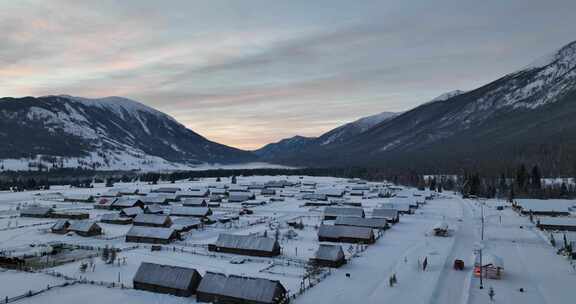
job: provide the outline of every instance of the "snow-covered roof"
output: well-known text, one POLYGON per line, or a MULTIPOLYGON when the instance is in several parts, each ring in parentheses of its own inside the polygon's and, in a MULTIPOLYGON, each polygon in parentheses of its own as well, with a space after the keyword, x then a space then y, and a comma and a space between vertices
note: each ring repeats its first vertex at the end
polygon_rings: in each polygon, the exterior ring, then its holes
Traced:
POLYGON ((144 212, 140 207, 128 207, 130 208, 125 208, 121 210, 121 213, 127 216, 135 216, 144 212))
POLYGON ((155 204, 165 204, 168 202, 169 198, 165 196, 144 196, 146 197, 142 197, 141 200, 144 204, 148 205, 155 204))
POLYGON ((307 193, 302 196, 302 199, 307 200, 327 200, 327 198, 326 194, 320 193, 307 193))
POLYGON ((335 225, 355 226, 360 227, 366 227, 374 229, 383 229, 387 227, 387 220, 384 218, 372 218, 350 217, 344 217, 338 216, 335 222, 335 225))
POLYGON ((101 221, 108 221, 125 220, 133 220, 130 218, 122 217, 122 216, 116 213, 109 213, 101 215, 100 220, 101 221))
POLYGON ((163 225, 170 218, 166 215, 146 214, 142 213, 137 215, 134 220, 135 223, 145 223, 150 224, 163 225))
POLYGON ((220 234, 215 244, 216 246, 226 248, 231 248, 249 250, 265 251, 269 252, 273 251, 278 244, 274 239, 265 237, 242 235, 220 234))
POLYGON ((364 216, 364 212, 363 208, 353 207, 326 207, 324 211, 324 216, 353 217, 362 217, 364 216))
POLYGON ((321 188, 323 189, 319 189, 315 192, 318 194, 322 194, 328 196, 334 196, 339 197, 343 196, 345 192, 343 189, 335 188, 321 188))
POLYGON ((234 193, 230 193, 229 196, 228 200, 231 201, 239 202, 248 200, 252 198, 253 196, 253 194, 249 192, 232 192, 234 193))
POLYGON ((174 219, 173 225, 170 227, 177 230, 181 230, 187 227, 189 227, 200 226, 202 223, 199 219, 187 217, 182 217, 184 218, 180 218, 174 219))
POLYGON ((124 208, 132 207, 136 205, 140 202, 141 202, 140 198, 126 197, 121 197, 119 198, 113 202, 112 206, 116 207, 120 207, 124 208))
POLYGON ((130 230, 127 232, 126 236, 135 237, 155 238, 158 239, 169 239, 176 231, 172 228, 154 227, 136 226, 132 226, 130 230))
POLYGON ((350 238, 369 239, 373 237, 373 232, 371 228, 360 227, 350 226, 343 226, 321 225, 317 234, 321 237, 336 238, 346 237, 344 238, 350 238))
POLYGON ((84 232, 89 232, 93 227, 94 226, 99 227, 97 223, 93 221, 72 221, 70 226, 69 229, 69 230, 73 231, 84 232))
POLYGON ((228 188, 228 192, 248 192, 249 190, 247 186, 232 185, 228 188))
POLYGON ((321 260, 332 261, 336 261, 340 260, 344 258, 344 253, 341 246, 339 245, 333 245, 321 244, 316 252, 314 256, 315 259, 321 260))
POLYGON ((207 206, 208 200, 204 198, 197 197, 195 198, 189 198, 182 200, 182 205, 185 206, 199 207, 203 206, 207 206))
POLYGON ((151 191, 153 193, 173 193, 171 194, 177 193, 177 192, 182 190, 181 188, 175 187, 159 187, 161 188, 157 188, 151 191))
POLYGON ((30 207, 22 210, 21 209, 21 214, 36 215, 45 215, 50 213, 54 210, 48 207, 30 207))
POLYGON ((200 293, 206 293, 225 296, 256 303, 275 303, 276 290, 280 287, 285 291, 285 289, 279 281, 266 279, 262 278, 244 277, 232 275, 227 277, 223 274, 207 272, 201 282, 197 290, 200 293))
POLYGON ((62 230, 66 228, 70 224, 68 220, 62 219, 61 219, 52 225, 51 229, 54 230, 62 230))
POLYGON ((576 218, 568 217, 541 217, 537 219, 541 225, 546 225, 565 226, 576 226, 576 218))
POLYGON ((193 283, 201 280, 201 276, 195 269, 182 267, 143 262, 138 269, 133 279, 134 283, 135 282, 165 287, 182 290, 187 290, 193 283))
POLYGON ((398 217, 398 210, 394 209, 384 208, 375 208, 374 210, 373 208, 372 217, 375 218, 383 218, 390 219, 398 217))
POLYGON ((554 199, 546 200, 521 199, 519 198, 518 203, 524 211, 544 212, 556 211, 557 212, 569 212, 569 209, 574 202, 569 200, 558 200, 554 199))
POLYGON ((179 197, 204 197, 208 196, 209 192, 208 189, 200 189, 202 190, 198 190, 180 191, 176 192, 176 196, 179 197))
POLYGON ((211 212, 210 208, 204 207, 199 207, 173 206, 170 211, 170 215, 173 216, 196 216, 201 217, 208 216, 211 212))

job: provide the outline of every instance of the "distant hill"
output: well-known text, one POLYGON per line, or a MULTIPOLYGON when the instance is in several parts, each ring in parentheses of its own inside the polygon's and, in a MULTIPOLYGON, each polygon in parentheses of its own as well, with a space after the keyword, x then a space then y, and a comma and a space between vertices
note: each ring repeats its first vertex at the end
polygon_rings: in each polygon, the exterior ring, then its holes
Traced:
POLYGON ((142 168, 173 169, 183 166, 206 163, 231 163, 252 161, 257 158, 251 153, 213 142, 188 129, 169 116, 135 101, 119 97, 111 97, 91 99, 61 95, 57 96, 14 98, 0 98, 0 165, 6 169, 29 164, 32 159, 48 167, 78 167, 104 170, 119 169, 138 169, 142 168))
POLYGON ((373 166, 409 169, 432 172, 461 172, 463 168, 478 166, 500 168, 522 162, 539 164, 556 172, 572 172, 572 167, 576 167, 576 81, 576 42, 572 42, 535 63, 474 90, 466 92, 457 92, 434 100, 387 120, 343 141, 321 145, 313 145, 276 160, 280 163, 296 165, 321 166, 373 166))

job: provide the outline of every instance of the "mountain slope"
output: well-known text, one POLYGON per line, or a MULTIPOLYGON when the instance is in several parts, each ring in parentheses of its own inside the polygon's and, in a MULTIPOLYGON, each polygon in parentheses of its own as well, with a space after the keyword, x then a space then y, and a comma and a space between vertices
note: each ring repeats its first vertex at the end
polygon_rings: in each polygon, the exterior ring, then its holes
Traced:
POLYGON ((397 113, 385 112, 362 118, 350 123, 340 126, 325 133, 318 137, 310 137, 296 136, 289 138, 283 139, 275 143, 269 144, 253 152, 263 160, 267 161, 274 160, 279 160, 290 157, 296 153, 300 153, 308 149, 312 149, 316 146, 320 146, 334 144, 344 142, 380 123, 397 115, 397 113))
POLYGON ((137 102, 125 98, 113 97, 90 99, 62 95, 56 96, 13 98, 0 98, 0 105, 0 153, 0 159, 19 159, 24 158, 42 160, 52 166, 75 167, 79 166, 97 169, 137 169, 143 167, 190 165, 202 163, 226 163, 251 161, 255 157, 250 153, 212 142, 183 126, 169 116, 137 102))
POLYGON ((551 168, 557 168, 566 164, 575 163, 576 141, 576 125, 573 118, 576 114, 576 42, 571 42, 544 61, 508 75, 475 90, 456 95, 447 99, 427 103, 384 122, 343 143, 310 149, 283 159, 285 163, 322 166, 371 165, 420 169, 430 171, 458 170, 465 166, 483 165, 488 166, 508 165, 521 161, 545 164, 551 168))

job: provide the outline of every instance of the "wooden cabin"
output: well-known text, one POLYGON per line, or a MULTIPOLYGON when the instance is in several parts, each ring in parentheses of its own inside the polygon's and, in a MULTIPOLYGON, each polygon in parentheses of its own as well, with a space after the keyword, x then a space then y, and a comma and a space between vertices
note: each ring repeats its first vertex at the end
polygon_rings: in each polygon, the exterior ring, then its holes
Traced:
POLYGON ((146 262, 142 262, 133 279, 133 285, 134 289, 157 293, 168 294, 181 297, 189 297, 195 293, 202 279, 201 275, 195 269, 175 266, 164 265, 146 262))
POLYGON ((168 244, 180 237, 179 233, 175 229, 169 228, 150 227, 140 226, 133 226, 126 235, 125 240, 127 242, 139 243, 158 244, 168 244))
POLYGON ((196 301, 202 303, 225 304, 285 304, 289 303, 287 291, 279 281, 260 278, 245 277, 233 275, 227 276, 221 273, 207 272, 198 286, 196 301))
POLYGON ((333 245, 321 244, 316 252, 315 251, 314 257, 310 259, 310 263, 322 267, 327 267, 336 268, 340 267, 346 263, 345 255, 340 245, 333 245))
POLYGON ((243 255, 254 256, 271 257, 279 255, 281 250, 279 243, 275 240, 271 238, 258 236, 244 235, 220 234, 216 242, 209 245, 209 251, 228 253, 243 255))

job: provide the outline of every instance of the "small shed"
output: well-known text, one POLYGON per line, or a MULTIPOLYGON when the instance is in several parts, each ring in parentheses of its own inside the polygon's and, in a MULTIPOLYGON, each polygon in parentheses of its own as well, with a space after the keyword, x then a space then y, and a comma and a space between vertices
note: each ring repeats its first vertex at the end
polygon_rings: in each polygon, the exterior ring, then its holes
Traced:
POLYGON ((321 244, 318 249, 315 253, 313 258, 310 259, 310 263, 322 267, 328 267, 337 268, 347 263, 341 245, 335 245, 321 244))
POLYGON ((363 218, 365 215, 363 208, 353 207, 326 207, 324 211, 324 220, 333 220, 337 218, 338 217, 359 217, 363 218))
POLYGON ((139 214, 135 217, 133 222, 134 226, 138 226, 159 227, 170 227, 172 223, 172 221, 170 217, 166 215, 147 214, 143 213, 139 214))
POLYGON ((143 262, 138 269, 133 279, 133 285, 134 289, 158 293, 169 294, 181 297, 190 297, 191 295, 196 293, 197 288, 201 281, 202 277, 195 269, 182 267, 143 262))
POLYGON ((319 229, 318 234, 318 238, 320 242, 326 241, 327 242, 339 242, 350 243, 373 244, 375 241, 375 237, 372 229, 370 228, 350 226, 340 226, 322 225, 319 229))
POLYGON ((70 225, 70 223, 68 220, 62 219, 54 223, 50 229, 52 233, 59 234, 64 234, 68 233, 70 225))
POLYGON ((209 245, 209 251, 229 253, 252 256, 270 257, 280 255, 281 248, 278 242, 272 238, 248 235, 220 234, 216 242, 209 245))
POLYGON ((92 221, 72 221, 68 229, 70 232, 74 232, 78 235, 85 237, 89 237, 98 235, 102 234, 102 229, 96 222, 92 221))
POLYGON ((140 243, 159 244, 167 244, 179 238, 179 233, 175 229, 169 228, 148 227, 140 226, 133 226, 127 233, 125 238, 126 242, 140 243))
POLYGON ((504 268, 503 260, 499 257, 495 255, 487 253, 482 254, 482 261, 480 264, 480 255, 476 255, 475 260, 475 265, 474 274, 479 277, 481 273, 483 277, 491 279, 501 279, 503 274, 504 268), (482 270, 480 270, 480 266, 482 266, 482 270))
POLYGON ((289 303, 287 291, 279 281, 261 278, 245 277, 232 275, 227 277, 225 274, 211 272, 207 272, 198 287, 197 292, 197 302, 220 304, 285 304, 289 303))

